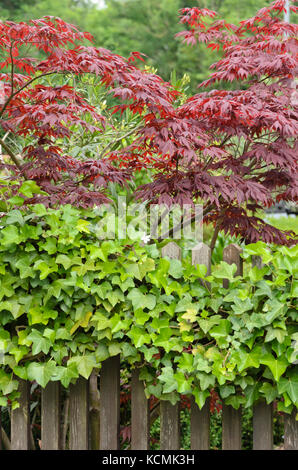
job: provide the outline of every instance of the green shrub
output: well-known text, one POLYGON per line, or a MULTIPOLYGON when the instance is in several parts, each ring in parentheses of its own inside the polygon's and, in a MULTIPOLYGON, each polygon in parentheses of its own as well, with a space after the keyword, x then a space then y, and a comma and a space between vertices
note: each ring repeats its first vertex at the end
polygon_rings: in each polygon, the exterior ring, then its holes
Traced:
POLYGON ((246 268, 243 277, 234 277, 236 266, 221 262, 213 267, 211 276, 206 277, 206 269, 203 265, 191 266, 189 262, 160 258, 158 245, 143 246, 130 240, 111 240, 99 241, 97 237, 99 218, 93 211, 81 211, 68 206, 56 210, 37 205, 29 209, 11 210, 1 218, 0 251, 0 293, 1 307, 0 345, 3 352, 0 373, 0 405, 5 406, 11 402, 13 407, 17 406, 18 384, 16 377, 36 382, 44 388, 49 381, 59 381, 66 387, 80 376, 87 378, 108 357, 120 354, 123 363, 142 365, 141 378, 145 382, 147 395, 176 403, 181 394, 194 396, 198 405, 202 407, 211 390, 215 390, 224 402, 235 407, 250 407, 256 400, 263 399, 270 403, 277 399, 278 410, 289 412, 298 405, 297 378, 297 277, 298 247, 270 247, 261 242, 245 246, 244 257, 246 268), (256 267, 248 269, 253 255, 261 256, 265 265, 261 269, 256 267), (228 289, 222 287, 223 278, 231 283, 228 289))

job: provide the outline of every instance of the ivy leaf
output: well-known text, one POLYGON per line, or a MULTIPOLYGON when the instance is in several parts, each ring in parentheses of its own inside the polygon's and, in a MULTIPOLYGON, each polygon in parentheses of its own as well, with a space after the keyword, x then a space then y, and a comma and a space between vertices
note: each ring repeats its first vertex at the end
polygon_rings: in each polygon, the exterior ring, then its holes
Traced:
POLYGON ((178 393, 185 394, 190 393, 192 389, 192 385, 193 377, 192 377, 188 379, 185 376, 183 372, 179 371, 174 374, 174 379, 176 380, 177 384, 177 389, 178 393))
POLYGON ((31 262, 32 258, 28 255, 27 255, 20 257, 16 263, 15 264, 16 268, 18 268, 20 273, 20 279, 24 279, 28 277, 34 278, 36 274, 33 269, 32 265, 31 267, 31 262))
POLYGON ((212 386, 212 388, 215 384, 216 377, 214 375, 205 373, 203 372, 198 372, 200 373, 196 373, 196 377, 199 379, 200 385, 201 390, 203 391, 207 389, 212 386))
POLYGON ((32 328, 32 332, 27 336, 27 340, 33 341, 32 342, 32 352, 34 356, 40 352, 44 352, 46 354, 48 353, 52 345, 52 343, 49 339, 44 337, 38 330, 32 328))
POLYGON ((268 366, 275 380, 278 382, 283 373, 285 372, 289 364, 285 357, 277 358, 273 358, 275 357, 271 354, 266 354, 260 359, 260 363, 268 366))
POLYGON ((144 309, 145 308, 149 308, 147 309, 151 310, 155 307, 156 303, 156 298, 154 295, 150 294, 144 295, 139 289, 135 288, 133 288, 126 297, 130 300, 131 300, 134 310, 136 310, 140 308, 144 309))
POLYGON ((181 261, 177 259, 170 259, 170 265, 168 273, 174 278, 177 279, 181 278, 181 277, 183 273, 183 267, 181 261))
POLYGON ((121 353, 121 344, 120 344, 116 342, 111 342, 108 347, 110 357, 111 356, 115 356, 121 353))
POLYGON ((207 390, 202 391, 197 388, 195 388, 192 392, 195 398, 195 401, 199 408, 202 409, 205 403, 207 398, 210 396, 210 392, 207 390))
POLYGON ((1 234, 2 236, 0 240, 0 243, 4 246, 10 245, 14 243, 17 244, 21 241, 18 228, 14 225, 10 225, 3 228, 1 230, 1 234))
POLYGON ((263 383, 259 390, 265 397, 267 404, 269 404, 273 402, 276 398, 278 394, 278 391, 276 387, 271 384, 267 382, 266 382, 264 383, 263 383))
POLYGON ((210 336, 211 336, 217 340, 218 344, 224 347, 227 344, 226 339, 231 329, 231 322, 226 319, 222 319, 224 320, 220 320, 219 325, 212 328, 209 332, 210 336))
POLYGON ((254 403, 259 397, 258 384, 253 384, 255 385, 249 385, 246 387, 244 392, 246 400, 245 404, 245 408, 251 407, 254 403))
POLYGON ((211 316, 213 317, 203 319, 203 318, 198 320, 198 324, 205 334, 214 326, 219 324, 219 321, 221 317, 218 315, 211 316))
POLYGON ((284 303, 280 302, 275 298, 268 300, 264 306, 263 310, 264 312, 268 312, 265 317, 268 323, 272 323, 276 318, 280 316, 284 313, 285 305, 284 303))
POLYGON ((155 346, 164 348, 166 352, 169 352, 172 348, 171 342, 168 340, 171 338, 172 332, 170 328, 161 328, 160 331, 159 335, 156 338, 154 342, 155 346))
POLYGON ((67 365, 74 364, 76 364, 77 369, 80 375, 87 379, 90 377, 92 370, 96 367, 96 363, 95 356, 90 354, 85 354, 87 355, 79 356, 75 356, 69 359, 67 365))
POLYGON ((182 316, 183 319, 188 321, 192 323, 196 322, 197 320, 197 309, 187 309, 186 314, 185 312, 182 316))
POLYGON ((285 338, 288 334, 288 332, 279 328, 272 328, 271 326, 269 327, 268 328, 267 333, 265 338, 265 342, 273 341, 275 338, 281 344, 284 342, 285 338))
POLYGON ((239 350, 234 353, 233 358, 235 358, 239 372, 241 373, 246 369, 251 367, 255 368, 259 367, 262 355, 262 351, 261 347, 255 347, 252 351, 248 352, 241 348, 239 350))
POLYGON ((231 281, 234 280, 234 276, 236 272, 237 269, 236 264, 229 264, 223 261, 221 261, 219 265, 216 266, 212 272, 212 276, 219 279, 226 279, 231 281))
POLYGON ((42 363, 32 362, 28 365, 27 370, 27 372, 28 380, 35 381, 44 388, 51 379, 56 369, 56 365, 54 361, 49 361, 45 363, 42 363))
POLYGON ((168 366, 170 367, 165 367, 162 369, 162 373, 158 376, 158 380, 164 383, 163 388, 163 392, 166 393, 170 393, 173 391, 177 390, 178 384, 174 376, 174 373, 172 367, 168 366))
POLYGON ((240 315, 245 312, 251 310, 253 307, 253 305, 249 297, 244 300, 242 300, 237 297, 234 298, 234 303, 232 304, 232 308, 235 314, 236 315, 240 315))
POLYGON ((258 243, 248 244, 245 247, 244 256, 247 257, 247 255, 253 255, 260 256, 265 264, 269 263, 272 259, 272 255, 269 250, 267 244, 261 241, 256 242, 258 243))
POLYGON ((221 398, 225 399, 226 398, 232 394, 235 393, 235 387, 232 385, 227 385, 225 384, 220 386, 219 390, 221 398))
POLYGON ((193 372, 194 368, 194 357, 191 353, 187 353, 183 352, 178 361, 178 367, 189 373, 193 372))
POLYGON ((2 392, 4 395, 8 395, 14 391, 18 389, 18 381, 12 379, 12 374, 8 374, 2 370, 0 372, 0 388, 2 392))
POLYGON ((298 376, 294 376, 290 377, 280 378, 280 379, 277 385, 278 389, 278 392, 282 394, 286 392, 290 398, 293 404, 297 407, 298 405, 298 376))
POLYGON ((52 262, 51 264, 46 262, 41 259, 37 260, 39 261, 36 261, 33 267, 34 270, 39 270, 40 272, 40 279, 42 280, 46 278, 50 273, 59 271, 58 270, 58 266, 56 263, 52 262))
POLYGON ((95 354, 96 362, 100 363, 109 358, 110 354, 109 353, 108 347, 104 344, 103 343, 99 343, 95 351, 95 354))
POLYGON ((62 385, 68 389, 69 385, 72 381, 74 379, 78 378, 79 374, 78 372, 76 363, 69 363, 68 362, 67 367, 61 366, 57 366, 54 374, 52 380, 55 381, 61 381, 62 385))
POLYGON ((150 343, 151 341, 150 335, 145 331, 147 330, 134 326, 133 326, 129 332, 126 334, 133 339, 133 344, 134 342, 135 347, 139 348, 140 347, 144 344, 146 343, 150 343))
POLYGON ((229 396, 225 401, 225 404, 230 405, 235 409, 239 409, 241 405, 245 403, 246 398, 243 396, 235 395, 231 395, 233 396, 229 396))

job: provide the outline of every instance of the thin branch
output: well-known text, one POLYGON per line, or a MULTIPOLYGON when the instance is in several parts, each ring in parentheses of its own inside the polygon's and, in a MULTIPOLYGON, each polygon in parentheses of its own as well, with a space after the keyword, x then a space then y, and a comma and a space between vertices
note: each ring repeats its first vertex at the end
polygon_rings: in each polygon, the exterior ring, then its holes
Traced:
POLYGON ((5 141, 8 136, 10 133, 10 131, 7 131, 4 136, 2 140, 5 141))
MULTIPOLYGON (((173 227, 170 231, 161 235, 162 236, 158 238, 158 242, 161 242, 165 237, 167 238, 171 238, 177 231, 181 229, 181 225, 179 222, 177 225, 173 227)), ((196 214, 194 214, 184 222, 183 226, 184 228, 188 226, 196 220, 196 214)), ((213 204, 209 204, 205 209, 203 212, 203 216, 204 216, 210 212, 213 208, 214 206, 213 204)))
POLYGON ((1 437, 3 446, 5 450, 11 450, 11 443, 9 438, 7 434, 3 428, 2 426, 1 428, 1 437))
POLYGON ((53 71, 55 72, 50 72, 39 75, 29 80, 21 87, 9 96, 0 113, 0 118, 1 118, 8 105, 12 99, 24 89, 36 80, 45 76, 56 74, 66 74, 71 72, 64 71, 66 72, 61 72, 53 71))
POLYGON ((106 145, 102 151, 99 156, 99 159, 103 158, 107 150, 115 144, 123 139, 124 139, 132 134, 143 127, 143 123, 142 123, 131 130, 122 136, 118 138, 106 145))
POLYGON ((0 143, 2 147, 3 147, 6 152, 10 157, 18 168, 22 167, 21 166, 21 164, 16 156, 7 145, 4 141, 4 140, 0 138, 0 143))
POLYGON ((216 224, 212 238, 210 245, 211 254, 213 252, 216 242, 216 241, 218 237, 220 226, 220 224, 222 220, 223 219, 219 218, 216 223, 216 224))
POLYGON ((11 61, 11 96, 14 92, 14 61, 12 51, 14 45, 14 41, 13 40, 10 46, 9 52, 11 61))

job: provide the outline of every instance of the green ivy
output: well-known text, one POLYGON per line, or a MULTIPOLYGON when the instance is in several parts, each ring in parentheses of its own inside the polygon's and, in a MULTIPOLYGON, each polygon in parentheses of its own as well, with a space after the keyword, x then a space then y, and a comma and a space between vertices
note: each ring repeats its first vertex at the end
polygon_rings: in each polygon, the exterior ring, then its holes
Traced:
MULTIPOLYGON (((97 216, 91 211, 81 211, 68 205, 58 209, 48 209, 38 204, 28 209, 11 209, 1 219, 0 248, 0 346, 1 356, 0 383, 0 406, 18 406, 18 378, 35 381, 43 387, 50 381, 60 381, 65 388, 80 376, 87 379, 94 368, 100 369, 102 362, 112 356, 120 354, 122 361, 140 368, 147 394, 175 404, 181 395, 193 395, 201 408, 213 388, 224 402, 236 408, 249 407, 258 400, 277 401, 279 411, 289 412, 298 407, 298 329, 297 325, 298 263, 298 246, 288 247, 269 246, 261 242, 245 246, 244 255, 244 276, 234 277, 236 266, 221 262, 213 267, 211 275, 206 276, 206 267, 159 257, 159 246, 151 245, 147 246, 130 240, 111 240, 99 241, 96 235, 97 216), (251 267, 252 256, 262 257, 263 268, 251 267), (229 289, 223 287, 223 279, 229 279, 229 289)), ((29 186, 23 189, 31 192, 29 186)))

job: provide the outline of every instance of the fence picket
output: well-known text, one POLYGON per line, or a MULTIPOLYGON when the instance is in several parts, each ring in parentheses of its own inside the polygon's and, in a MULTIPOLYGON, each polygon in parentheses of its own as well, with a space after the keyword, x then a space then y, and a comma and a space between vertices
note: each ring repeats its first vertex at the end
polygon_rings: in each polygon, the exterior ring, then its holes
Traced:
POLYGON ((70 433, 69 446, 70 450, 88 450, 89 444, 88 431, 89 433, 89 425, 88 421, 89 415, 89 385, 88 380, 80 377, 75 384, 71 384, 70 389, 70 433))
POLYGON ((120 444, 119 440, 120 428, 120 355, 108 359, 103 362, 100 375, 100 450, 118 450, 120 444))
POLYGON ((91 375, 89 379, 89 398, 90 406, 89 415, 90 431, 89 435, 90 441, 90 450, 99 450, 100 446, 100 398, 97 381, 98 381, 98 371, 94 370, 91 375))
POLYGON ((190 423, 191 427, 191 450, 209 450, 210 446, 210 401, 211 400, 207 399, 205 404, 201 410, 195 402, 193 397, 191 405, 191 419, 190 423))
POLYGON ((19 401, 20 406, 16 409, 11 411, 11 450, 30 450, 30 424, 29 401, 30 391, 29 386, 30 386, 29 382, 19 379, 19 390, 20 394, 19 401))
MULTIPOLYGON (((169 402, 161 401, 160 406, 160 448, 163 450, 175 450, 180 449, 180 402, 173 405, 169 402)), ((170 242, 161 249, 162 258, 166 256, 172 259, 177 259, 181 260, 181 248, 174 242, 170 242)))
POLYGON ((284 449, 287 450, 298 450, 298 421, 296 420, 296 416, 298 412, 298 410, 294 409, 291 415, 285 414, 284 417, 284 449))
POLYGON ((57 382, 49 382, 46 387, 42 389, 41 404, 41 450, 59 450, 61 446, 60 421, 60 384, 57 382))
POLYGON ((161 450, 180 450, 180 402, 173 405, 169 402, 161 401, 160 406, 160 446, 161 450))
POLYGON ((143 382, 139 380, 139 370, 135 368, 132 372, 131 393, 131 446, 132 450, 149 450, 150 436, 150 418, 149 401, 145 395, 143 382))
POLYGON ((237 410, 231 406, 227 405, 223 405, 222 412, 222 450, 241 450, 242 443, 241 428, 241 409, 237 410))
POLYGON ((168 244, 163 247, 161 251, 162 257, 168 256, 170 259, 177 259, 181 260, 181 248, 174 242, 169 242, 168 244))
MULTIPOLYGON (((241 448, 242 435, 241 424, 241 407, 237 410, 228 405, 224 405, 222 412, 222 450, 240 450, 241 448)), ((243 274, 243 261, 239 254, 243 251, 237 244, 231 244, 223 249, 223 260, 229 264, 235 264, 237 268, 235 276, 239 276, 243 274)), ((228 280, 224 278, 223 283, 224 288, 228 288, 229 284, 228 280)))
POLYGON ((259 402, 254 405, 253 410, 253 450, 273 450, 273 408, 272 404, 268 405, 264 402, 259 402))
MULTIPOLYGON (((193 399, 192 398, 191 409, 191 449, 202 450, 208 450, 210 446, 210 413, 209 400, 207 400, 201 411, 193 399)), ((192 249, 192 265, 201 264, 207 266, 207 275, 209 275, 211 271, 211 252, 209 246, 201 242, 192 249)), ((208 282, 206 286, 210 286, 208 282)))

